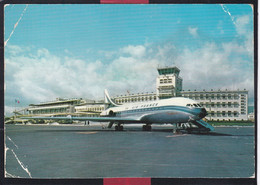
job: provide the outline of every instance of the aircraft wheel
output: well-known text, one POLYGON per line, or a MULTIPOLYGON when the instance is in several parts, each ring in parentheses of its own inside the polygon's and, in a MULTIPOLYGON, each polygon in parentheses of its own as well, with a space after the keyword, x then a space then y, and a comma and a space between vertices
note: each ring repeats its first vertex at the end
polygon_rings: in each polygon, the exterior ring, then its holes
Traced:
POLYGON ((176 134, 182 134, 181 130, 180 129, 176 129, 176 134))
POLYGON ((116 132, 117 131, 123 131, 123 126, 117 125, 115 127, 116 132))
POLYGON ((151 131, 151 126, 149 125, 143 125, 143 131, 151 131))

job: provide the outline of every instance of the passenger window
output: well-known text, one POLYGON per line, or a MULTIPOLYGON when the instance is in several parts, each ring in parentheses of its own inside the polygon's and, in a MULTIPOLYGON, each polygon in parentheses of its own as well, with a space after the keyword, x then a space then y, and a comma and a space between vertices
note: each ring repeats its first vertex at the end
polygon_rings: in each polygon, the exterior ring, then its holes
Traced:
POLYGON ((190 104, 185 105, 189 107, 192 105, 190 104))
POLYGON ((196 107, 198 107, 197 104, 192 104, 196 107))

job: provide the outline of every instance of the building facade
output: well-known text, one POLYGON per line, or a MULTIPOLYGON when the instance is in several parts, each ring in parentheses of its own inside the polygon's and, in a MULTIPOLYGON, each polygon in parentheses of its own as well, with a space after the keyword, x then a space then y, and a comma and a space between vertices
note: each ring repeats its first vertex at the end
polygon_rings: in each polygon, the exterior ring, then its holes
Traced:
POLYGON ((53 101, 36 104, 30 104, 28 108, 27 109, 27 114, 30 115, 34 116, 38 115, 47 116, 62 116, 66 115, 83 116, 88 116, 92 117, 95 116, 99 116, 102 111, 105 110, 106 106, 104 102, 105 101, 84 100, 80 98, 81 99, 67 99, 57 98, 57 99, 53 101))
POLYGON ((75 106, 75 114, 78 116, 97 117, 101 115, 99 114, 104 110, 105 110, 107 106, 104 102, 105 101, 94 101, 88 100, 90 101, 86 101, 86 102, 79 105, 75 106))
POLYGON ((31 115, 44 115, 48 116, 57 115, 64 115, 71 114, 75 113, 75 106, 84 102, 84 100, 80 99, 67 99, 57 98, 57 99, 53 101, 36 104, 30 104, 27 110, 28 114, 31 115))
POLYGON ((214 121, 229 121, 244 120, 248 120, 248 91, 246 90, 241 90, 233 91, 227 90, 223 91, 219 90, 218 91, 210 90, 212 91, 207 91, 203 90, 205 91, 182 91, 181 93, 182 97, 192 99, 199 102, 202 106, 206 108, 208 114, 206 117, 206 119, 214 121))
POLYGON ((141 93, 133 94, 123 95, 117 96, 112 98, 115 103, 120 104, 132 103, 139 102, 144 102, 157 100, 157 95, 154 93, 153 92, 149 93, 148 92, 146 93, 141 93))
POLYGON ((182 91, 182 79, 183 78, 179 77, 180 70, 176 67, 168 67, 164 68, 159 68, 157 69, 159 74, 157 77, 156 82, 156 93, 159 99, 164 99, 177 96, 180 96, 180 92, 182 91))

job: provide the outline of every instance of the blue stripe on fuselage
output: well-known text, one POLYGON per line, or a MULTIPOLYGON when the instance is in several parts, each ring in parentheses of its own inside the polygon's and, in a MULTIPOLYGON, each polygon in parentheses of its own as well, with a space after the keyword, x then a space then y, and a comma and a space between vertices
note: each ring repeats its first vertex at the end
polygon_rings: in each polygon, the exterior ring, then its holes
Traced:
POLYGON ((195 116, 196 116, 200 113, 201 109, 201 108, 190 107, 178 106, 161 106, 159 107, 152 107, 136 109, 126 110, 118 112, 116 112, 116 113, 118 117, 123 117, 140 116, 148 113, 158 113, 168 111, 183 112, 187 114, 191 114, 195 116))

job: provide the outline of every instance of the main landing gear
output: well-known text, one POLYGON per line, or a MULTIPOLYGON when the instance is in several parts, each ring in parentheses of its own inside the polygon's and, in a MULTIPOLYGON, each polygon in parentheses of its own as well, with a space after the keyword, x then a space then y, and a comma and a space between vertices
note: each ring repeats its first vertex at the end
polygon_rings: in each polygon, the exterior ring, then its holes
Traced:
POLYGON ((175 134, 182 134, 181 130, 179 129, 173 128, 173 129, 172 133, 175 134))
POLYGON ((143 131, 151 131, 151 125, 143 125, 143 131))
POLYGON ((173 130, 173 134, 181 134, 183 132, 188 132, 189 134, 189 128, 191 128, 191 124, 187 123, 178 123, 174 126, 173 130))
POLYGON ((123 131, 123 126, 122 126, 118 124, 118 125, 115 126, 115 130, 118 131, 123 131))

